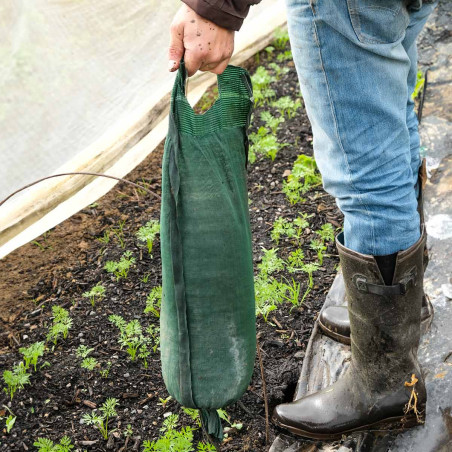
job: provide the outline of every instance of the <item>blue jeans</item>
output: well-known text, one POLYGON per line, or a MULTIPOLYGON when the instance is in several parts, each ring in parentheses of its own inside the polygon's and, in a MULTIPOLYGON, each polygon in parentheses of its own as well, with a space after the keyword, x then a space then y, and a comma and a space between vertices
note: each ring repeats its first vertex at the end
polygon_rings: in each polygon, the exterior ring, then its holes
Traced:
POLYGON ((360 253, 371 255, 384 255, 407 249, 420 238, 420 221, 417 209, 416 185, 420 163, 418 124, 411 99, 416 80, 417 68, 417 56, 416 39, 435 5, 427 4, 417 11, 408 11, 401 0, 286 0, 288 11, 288 26, 292 51, 308 116, 312 125, 314 141, 314 154, 323 179, 324 189, 333 196, 344 215, 344 234, 345 246, 360 253))

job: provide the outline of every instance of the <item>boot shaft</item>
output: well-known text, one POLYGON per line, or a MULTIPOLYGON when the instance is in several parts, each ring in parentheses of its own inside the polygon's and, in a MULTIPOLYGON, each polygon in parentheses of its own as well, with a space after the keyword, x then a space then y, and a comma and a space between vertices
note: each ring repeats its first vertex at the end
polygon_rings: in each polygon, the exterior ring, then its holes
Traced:
POLYGON ((391 286, 385 284, 374 256, 360 254, 344 247, 341 234, 336 239, 347 294, 351 333, 352 365, 372 390, 377 391, 400 388, 404 381, 410 381, 411 374, 415 373, 417 378, 422 380, 417 355, 420 336, 421 309, 423 294, 423 257, 426 239, 427 238, 423 227, 421 237, 412 247, 398 253, 391 286))

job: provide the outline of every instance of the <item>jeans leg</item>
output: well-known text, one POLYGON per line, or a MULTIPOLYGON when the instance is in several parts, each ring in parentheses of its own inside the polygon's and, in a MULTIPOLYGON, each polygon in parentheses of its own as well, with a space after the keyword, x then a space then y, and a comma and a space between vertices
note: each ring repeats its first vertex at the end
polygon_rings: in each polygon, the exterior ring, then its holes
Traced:
POLYGON ((408 248, 420 238, 416 196, 413 187, 413 171, 411 167, 410 136, 406 120, 408 92, 407 81, 412 63, 402 43, 410 21, 410 15, 401 0, 286 0, 288 11, 288 25, 293 55, 308 115, 313 129, 315 158, 322 174, 325 189, 336 198, 339 207, 344 214, 344 239, 346 247, 364 254, 377 255, 391 254, 408 248))
POLYGON ((417 46, 416 39, 426 22, 431 13, 436 6, 437 2, 430 4, 425 4, 417 11, 410 12, 410 23, 406 31, 405 37, 402 44, 410 60, 410 68, 407 81, 408 89, 408 93, 406 115, 406 121, 410 137, 411 165, 414 179, 413 183, 416 187, 417 192, 418 172, 421 161, 419 152, 420 150, 420 139, 418 129, 418 123, 417 116, 414 110, 414 102, 411 96, 414 90, 417 78, 417 46))

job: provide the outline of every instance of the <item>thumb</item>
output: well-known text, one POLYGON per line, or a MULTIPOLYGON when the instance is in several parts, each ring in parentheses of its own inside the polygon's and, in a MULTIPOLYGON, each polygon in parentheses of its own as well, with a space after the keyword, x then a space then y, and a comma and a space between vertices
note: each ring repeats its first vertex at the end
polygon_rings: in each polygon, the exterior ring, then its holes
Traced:
POLYGON ((168 69, 171 73, 178 69, 180 65, 180 61, 184 54, 183 30, 183 26, 180 22, 179 24, 172 24, 170 30, 170 42, 168 52, 168 69))

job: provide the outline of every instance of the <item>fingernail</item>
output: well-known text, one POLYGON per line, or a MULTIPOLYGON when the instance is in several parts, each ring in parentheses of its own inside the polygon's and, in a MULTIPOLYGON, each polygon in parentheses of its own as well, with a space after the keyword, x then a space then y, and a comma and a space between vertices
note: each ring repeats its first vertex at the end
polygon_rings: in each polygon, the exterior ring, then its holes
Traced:
POLYGON ((176 65, 177 62, 174 60, 169 60, 168 65, 168 70, 171 71, 173 70, 176 65))

